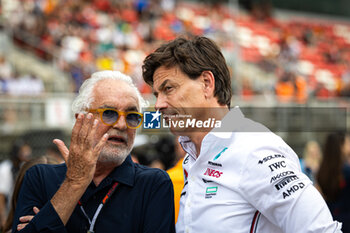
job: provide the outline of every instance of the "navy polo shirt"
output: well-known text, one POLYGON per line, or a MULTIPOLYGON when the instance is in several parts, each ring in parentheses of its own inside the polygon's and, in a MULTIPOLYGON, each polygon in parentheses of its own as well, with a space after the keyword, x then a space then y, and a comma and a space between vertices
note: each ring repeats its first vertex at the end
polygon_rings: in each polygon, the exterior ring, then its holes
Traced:
MULTIPOLYGON (((151 233, 160 232, 162 233, 175 232, 173 188, 170 178, 163 170, 145 167, 138 164, 133 163, 129 155, 122 165, 116 168, 96 187, 93 182, 87 188, 81 199, 82 205, 90 219, 92 219, 98 206, 113 184, 117 181, 119 185, 99 214, 94 229, 94 233, 143 233, 147 232, 151 233)), ((47 165, 41 164, 30 168, 25 175, 18 199, 13 226, 13 232, 17 232, 16 227, 19 222, 19 217, 27 215, 35 215, 32 209, 35 205, 41 210, 26 227, 19 232, 53 232, 62 233, 66 232, 77 233, 81 232, 86 233, 89 228, 89 222, 78 205, 76 207, 65 227, 53 207, 50 201, 64 180, 67 168, 65 164, 55 165, 47 165)))

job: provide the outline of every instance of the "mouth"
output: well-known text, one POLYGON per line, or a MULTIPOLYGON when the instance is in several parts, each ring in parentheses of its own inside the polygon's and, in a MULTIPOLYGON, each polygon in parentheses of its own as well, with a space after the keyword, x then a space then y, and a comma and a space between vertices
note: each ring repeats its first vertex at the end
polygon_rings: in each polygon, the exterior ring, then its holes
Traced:
POLYGON ((121 136, 115 136, 111 135, 110 137, 109 135, 108 142, 110 142, 116 144, 125 144, 127 143, 125 138, 121 136))

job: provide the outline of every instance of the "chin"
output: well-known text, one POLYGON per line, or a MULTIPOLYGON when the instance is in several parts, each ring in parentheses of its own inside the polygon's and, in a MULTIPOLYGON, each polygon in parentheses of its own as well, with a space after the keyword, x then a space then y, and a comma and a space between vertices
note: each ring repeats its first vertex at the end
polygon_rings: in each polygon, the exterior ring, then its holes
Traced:
POLYGON ((130 152, 127 148, 123 149, 117 148, 119 149, 110 150, 106 151, 106 150, 101 151, 100 156, 99 154, 98 162, 103 163, 113 163, 119 165, 121 165, 129 154, 130 152))

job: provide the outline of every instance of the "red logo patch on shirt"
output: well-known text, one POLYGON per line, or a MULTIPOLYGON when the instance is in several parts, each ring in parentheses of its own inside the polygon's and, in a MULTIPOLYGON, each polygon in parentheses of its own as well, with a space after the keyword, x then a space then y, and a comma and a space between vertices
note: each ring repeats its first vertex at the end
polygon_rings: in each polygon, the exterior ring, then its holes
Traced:
POLYGON ((205 175, 213 177, 218 178, 224 173, 219 171, 218 171, 214 169, 208 168, 207 168, 206 172, 203 174, 205 175))

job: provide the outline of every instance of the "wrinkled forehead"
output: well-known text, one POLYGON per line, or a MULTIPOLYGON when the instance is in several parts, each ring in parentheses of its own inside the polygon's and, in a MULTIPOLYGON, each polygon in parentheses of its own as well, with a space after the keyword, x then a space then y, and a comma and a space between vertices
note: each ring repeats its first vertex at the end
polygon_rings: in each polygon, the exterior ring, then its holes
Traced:
POLYGON ((185 75, 180 69, 179 67, 175 66, 169 67, 161 66, 155 70, 153 77, 153 89, 156 90, 163 84, 168 80, 171 81, 176 81, 179 79, 184 79, 185 75))
POLYGON ((139 110, 140 106, 139 105, 139 100, 134 88, 133 88, 127 83, 120 80, 116 80, 107 79, 99 81, 95 86, 93 93, 93 98, 92 107, 98 108, 101 107, 108 107, 115 108, 121 110, 131 109, 139 110))

